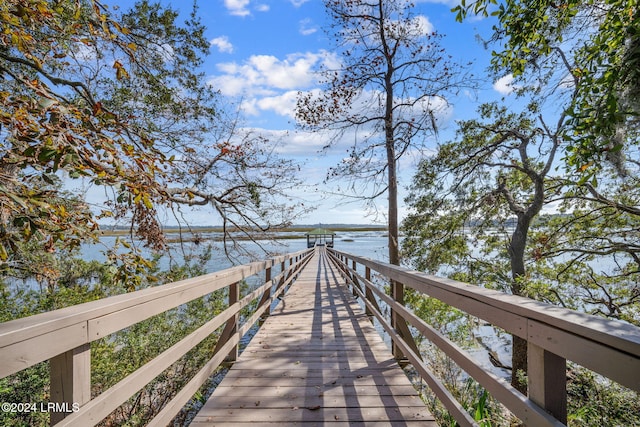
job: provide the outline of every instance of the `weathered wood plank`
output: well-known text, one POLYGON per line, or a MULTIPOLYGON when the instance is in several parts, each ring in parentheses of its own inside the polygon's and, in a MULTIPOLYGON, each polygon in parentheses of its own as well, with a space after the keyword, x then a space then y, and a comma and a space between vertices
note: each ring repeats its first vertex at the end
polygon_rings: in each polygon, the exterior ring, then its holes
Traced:
MULTIPOLYGON (((336 387, 326 387, 322 388, 317 386, 296 386, 288 387, 284 386, 264 387, 236 387, 232 385, 218 387, 210 399, 214 401, 217 396, 233 396, 237 397, 250 396, 254 396, 258 397, 267 395, 274 395, 286 397, 302 395, 315 396, 322 394, 325 396, 344 395, 348 395, 352 394, 361 396, 372 395, 380 395, 407 396, 416 395, 415 388, 409 384, 404 385, 396 385, 354 386, 347 389, 336 387)), ((215 405, 215 401, 212 405, 215 405)))
MULTIPOLYGON (((362 421, 358 422, 354 421, 346 422, 342 421, 322 420, 324 421, 313 423, 306 423, 306 425, 313 426, 322 426, 329 425, 332 427, 389 427, 389 421, 362 421)), ((281 427, 283 422, 255 421, 250 421, 244 422, 235 420, 234 425, 240 427, 248 426, 253 427, 281 427)), ((193 421, 191 425, 198 427, 203 426, 212 427, 229 425, 225 422, 208 421, 200 422, 193 421)), ((411 427, 421 427, 425 426, 424 421, 418 421, 404 420, 406 421, 394 423, 396 426, 411 427)), ((296 423, 298 426, 300 423, 296 423)))
POLYGON ((192 423, 196 426, 237 425, 251 422, 252 426, 280 424, 339 425, 409 425, 436 426, 435 421, 369 320, 343 284, 338 283, 339 274, 332 268, 321 253, 316 253, 282 302, 265 322, 192 423))
POLYGON ((88 330, 86 322, 79 322, 79 323, 67 326, 57 330, 51 333, 28 338, 22 341, 18 341, 0 349, 0 378, 7 376, 63 353, 73 349, 79 347, 88 342, 88 330))
POLYGON ((531 319, 611 347, 630 354, 637 358, 640 354, 640 337, 635 326, 551 305, 523 297, 505 294, 500 292, 471 285, 450 279, 433 276, 424 273, 350 254, 343 254, 357 263, 374 270, 392 279, 397 280, 410 287, 485 320, 527 340, 526 324, 521 319, 531 319))
POLYGON ((343 394, 335 393, 332 395, 328 394, 306 395, 302 394, 298 395, 291 394, 285 400, 280 396, 269 395, 265 396, 248 396, 246 400, 231 396, 221 396, 217 397, 217 405, 222 408, 239 409, 249 407, 293 409, 294 408, 311 408, 332 407, 339 408, 355 407, 370 408, 375 407, 398 406, 405 408, 413 408, 418 411, 424 411, 424 404, 418 396, 412 395, 413 396, 402 395, 398 396, 386 394, 369 394, 365 395, 353 394, 343 394))
MULTIPOLYGON (((289 260, 302 254, 307 251, 298 252, 234 267, 205 275, 160 286, 148 288, 131 293, 114 296, 28 317, 13 320, 8 322, 0 323, 0 348, 41 335, 51 333, 71 325, 90 320, 171 295, 175 298, 173 306, 178 306, 189 301, 192 296, 185 298, 186 291, 190 292, 198 287, 200 296, 205 295, 233 283, 254 275, 285 260, 289 260)), ((70 350, 75 347, 70 347, 65 350, 70 350)))
POLYGON ((422 421, 424 426, 436 425, 433 417, 425 409, 418 411, 414 408, 405 408, 396 406, 361 408, 355 407, 347 408, 337 407, 339 408, 329 407, 321 408, 307 407, 301 408, 295 407, 285 410, 278 408, 259 408, 261 407, 235 409, 219 408, 210 409, 205 407, 194 421, 200 425, 206 420, 218 423, 223 420, 235 425, 239 422, 249 422, 253 420, 286 423, 293 423, 324 422, 328 420, 356 422, 383 421, 397 425, 406 420, 422 421))

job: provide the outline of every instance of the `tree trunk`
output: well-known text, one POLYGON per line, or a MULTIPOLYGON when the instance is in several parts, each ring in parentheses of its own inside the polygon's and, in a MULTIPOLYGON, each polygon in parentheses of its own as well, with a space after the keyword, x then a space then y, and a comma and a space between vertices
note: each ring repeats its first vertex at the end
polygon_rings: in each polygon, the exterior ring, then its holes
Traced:
MULTIPOLYGON (((527 236, 530 223, 530 219, 524 215, 519 214, 517 224, 512 236, 509 249, 511 266, 512 280, 511 290, 514 295, 523 295, 522 281, 526 274, 524 258, 527 236)), ((527 395, 527 386, 526 382, 518 380, 520 375, 526 375, 527 371, 527 341, 514 335, 512 337, 512 374, 511 385, 524 394, 527 395)))
MULTIPOLYGON (((389 263, 395 265, 400 265, 399 247, 398 202, 397 163, 395 147, 394 112, 393 108, 394 94, 394 87, 392 79, 394 72, 393 54, 389 49, 386 43, 384 28, 382 25, 380 30, 381 39, 383 44, 387 62, 387 69, 385 75, 385 121, 384 125, 385 133, 385 141, 388 171, 388 229, 389 263)), ((382 7, 382 1, 379 1, 379 6, 381 21, 384 17, 382 7)))
POLYGON ((392 156, 389 161, 388 184, 388 229, 389 263, 396 265, 400 264, 398 236, 399 238, 398 213, 398 201, 396 163, 394 149, 390 150, 387 150, 392 152, 392 156))

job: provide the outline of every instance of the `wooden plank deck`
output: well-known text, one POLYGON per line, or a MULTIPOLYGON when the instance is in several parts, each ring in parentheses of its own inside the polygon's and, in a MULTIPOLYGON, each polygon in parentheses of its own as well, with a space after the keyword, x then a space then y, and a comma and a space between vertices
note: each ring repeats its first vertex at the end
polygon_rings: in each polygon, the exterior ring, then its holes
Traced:
POLYGON ((339 274, 330 264, 322 248, 317 248, 315 255, 277 308, 263 325, 191 424, 197 427, 231 425, 272 426, 276 425, 337 426, 436 426, 434 419, 425 406, 371 323, 346 288, 339 274))

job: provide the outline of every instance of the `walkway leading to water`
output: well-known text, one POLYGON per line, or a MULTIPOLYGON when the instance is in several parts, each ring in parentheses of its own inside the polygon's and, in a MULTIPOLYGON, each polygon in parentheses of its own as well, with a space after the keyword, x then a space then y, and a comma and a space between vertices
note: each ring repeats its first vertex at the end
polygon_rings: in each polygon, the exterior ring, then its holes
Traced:
POLYGON ((274 312, 263 325, 191 424, 196 427, 213 426, 241 426, 250 423, 252 427, 281 425, 332 426, 436 426, 433 416, 429 412, 369 320, 346 288, 337 271, 330 264, 324 253, 324 249, 320 248, 274 312))

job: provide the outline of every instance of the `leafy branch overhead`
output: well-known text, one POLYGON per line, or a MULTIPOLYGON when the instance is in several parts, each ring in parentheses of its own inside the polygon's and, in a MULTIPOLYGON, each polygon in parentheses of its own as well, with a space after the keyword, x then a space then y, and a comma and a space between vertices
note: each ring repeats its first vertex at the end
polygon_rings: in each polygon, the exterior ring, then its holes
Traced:
POLYGON ((295 166, 276 157, 268 141, 237 130, 237 120, 221 107, 218 94, 198 71, 209 48, 196 6, 182 23, 176 11, 142 0, 125 12, 110 8, 98 0, 58 1, 27 1, 9 0, 0 4, 0 178, 0 262, 10 262, 19 242, 36 237, 50 245, 78 246, 82 240, 97 237, 97 221, 103 218, 128 219, 137 238, 158 249, 165 245, 158 217, 158 209, 179 211, 181 205, 212 205, 217 216, 242 228, 268 224, 274 220, 266 214, 270 205, 280 206, 288 188, 275 184, 289 181, 295 166), (102 207, 89 206, 61 190, 72 179, 81 185, 102 187, 108 202, 102 207))
POLYGON ((608 161, 621 166, 621 152, 638 144, 637 128, 640 111, 640 24, 637 1, 614 0, 604 3, 591 0, 570 0, 559 3, 553 0, 536 1, 522 0, 511 0, 498 4, 493 0, 483 0, 468 2, 463 1, 453 9, 460 21, 469 14, 492 15, 497 18, 491 45, 495 46, 492 63, 495 72, 522 76, 524 82, 533 75, 546 76, 541 79, 548 82, 550 76, 558 73, 558 86, 572 89, 570 102, 564 106, 569 119, 564 137, 568 144, 567 162, 572 169, 585 175, 585 179, 592 177, 602 161, 608 161))

